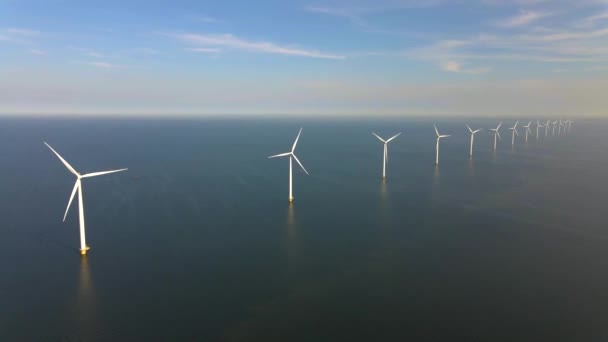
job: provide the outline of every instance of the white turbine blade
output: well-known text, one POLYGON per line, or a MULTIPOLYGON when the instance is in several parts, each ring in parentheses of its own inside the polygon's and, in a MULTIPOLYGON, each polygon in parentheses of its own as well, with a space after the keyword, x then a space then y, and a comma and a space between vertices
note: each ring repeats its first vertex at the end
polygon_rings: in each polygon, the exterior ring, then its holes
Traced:
POLYGON ((441 136, 440 135, 436 126, 435 124, 434 127, 437 137, 441 136))
POLYGON ((378 138, 381 142, 386 143, 386 141, 373 132, 372 133, 373 135, 378 138))
POLYGON ((440 135, 439 138, 442 138, 449 137, 452 135, 440 135))
POLYGON ((495 131, 497 136, 498 136, 499 140, 503 140, 501 138, 501 136, 498 130, 495 131))
POLYGON ((497 127, 496 130, 499 130, 502 124, 502 122, 500 122, 497 127))
POLYGON ((292 148, 291 152, 293 153, 294 152, 299 138, 302 131, 302 128, 300 128, 299 132, 296 138, 292 147, 292 148))
POLYGON ((518 136, 519 136, 519 134, 517 130, 518 129, 514 129, 514 133, 518 136))
POLYGON ((470 132, 470 133, 474 133, 472 129, 470 128, 468 124, 466 126, 470 132))
POLYGON ((386 143, 387 143, 399 136, 401 133, 400 131, 399 133, 392 137, 387 140, 386 143))
POLYGON ((478 129, 472 132, 474 134, 478 132, 482 131, 482 129, 478 129))
POLYGON ((81 176, 81 178, 88 178, 102 175, 114 173, 128 170, 127 168, 123 168, 123 169, 112 170, 108 171, 97 172, 86 174, 81 176))
POLYGON ((273 158, 287 156, 293 154, 290 152, 286 152, 288 153, 283 153, 267 157, 269 158, 273 158))
POLYGON ((514 128, 516 128, 518 124, 518 122, 517 120, 514 126, 514 128))
POLYGON ((293 157, 296 161, 301 167, 308 176, 309 174, 302 164, 298 159, 295 154, 292 154, 293 157))
POLYGON ((77 171, 64 159, 48 144, 45 141, 44 143, 61 161, 68 169, 71 172, 75 175, 77 176, 79 175, 77 171))
POLYGON ((65 222, 66 217, 70 207, 75 195, 77 190, 79 186, 79 180, 76 180, 74 187, 69 200, 64 216, 63 221, 65 222))

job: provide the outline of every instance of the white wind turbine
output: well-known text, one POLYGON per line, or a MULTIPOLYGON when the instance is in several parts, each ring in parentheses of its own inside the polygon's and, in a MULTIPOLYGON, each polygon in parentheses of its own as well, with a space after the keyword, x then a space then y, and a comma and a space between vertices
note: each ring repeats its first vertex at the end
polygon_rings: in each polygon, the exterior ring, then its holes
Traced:
POLYGON ((501 121, 495 129, 489 129, 494 132, 494 143, 493 147, 494 151, 496 150, 497 136, 500 140, 501 138, 499 132, 499 130, 502 124, 502 122, 501 121))
POLYGON ((550 123, 550 120, 547 120, 547 123, 544 125, 545 129, 545 137, 548 136, 548 132, 550 123))
POLYGON ((555 133, 555 129, 557 125, 557 120, 556 120, 551 124, 553 125, 552 130, 552 134, 554 137, 555 133))
POLYGON ((473 130, 467 125, 468 130, 469 130, 471 135, 470 140, 470 158, 472 158, 473 149, 474 137, 475 134, 482 130, 482 129, 473 130))
POLYGON ((532 121, 529 121, 529 123, 527 125, 523 126, 526 130, 525 137, 525 141, 526 145, 528 141, 528 136, 529 132, 530 134, 532 133, 530 129, 530 124, 531 126, 532 121))
POLYGON ((539 138, 539 129, 543 127, 544 127, 537 119, 536 135, 536 139, 538 142, 539 138))
POLYGON ((283 153, 275 155, 269 157, 267 158, 272 158, 289 156, 289 203, 293 203, 292 184, 292 159, 295 159, 296 161, 307 175, 309 174, 300 161, 299 161, 294 152, 299 138, 302 131, 302 128, 300 128, 299 132, 295 140, 291 150, 290 152, 283 153))
POLYGON ((438 165, 439 157, 439 142, 441 138, 451 137, 449 136, 451 135, 440 135, 436 126, 435 124, 434 127, 436 134, 436 165, 438 165))
POLYGON ((66 217, 77 190, 78 192, 79 218, 80 230, 80 250, 82 255, 85 255, 90 248, 86 243, 85 232, 85 223, 83 203, 82 184, 81 178, 88 178, 112 173, 129 170, 126 168, 116 170, 97 172, 90 173, 82 175, 80 174, 64 159, 48 144, 45 142, 43 143, 55 154, 71 173, 75 175, 77 178, 66 209, 63 220, 65 222, 66 217))
MULTIPOLYGON (((562 129, 562 128, 565 124, 560 118, 559 122, 558 135, 561 135, 562 129)), ((565 128, 564 131, 565 133, 565 128)))
POLYGON ((371 133, 380 140, 384 144, 383 155, 383 164, 382 179, 384 180, 386 177, 386 164, 388 160, 387 144, 401 134, 401 132, 386 140, 383 139, 379 136, 373 132, 371 133))
POLYGON ((508 128, 513 131, 512 136, 512 146, 514 146, 515 134, 519 135, 517 131, 517 128, 518 122, 517 120, 515 124, 512 128, 508 128))

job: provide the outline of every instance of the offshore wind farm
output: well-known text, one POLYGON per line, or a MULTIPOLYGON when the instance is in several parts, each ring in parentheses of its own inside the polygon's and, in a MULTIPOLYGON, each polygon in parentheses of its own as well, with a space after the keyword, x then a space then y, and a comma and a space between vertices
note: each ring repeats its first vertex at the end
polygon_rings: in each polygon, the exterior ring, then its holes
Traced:
MULTIPOLYGON (((12 269, 2 316, 10 328, 2 333, 11 339, 72 338, 150 337, 240 336, 244 339, 273 339, 271 335, 319 337, 323 330, 312 328, 326 318, 318 312, 330 312, 339 325, 358 319, 370 320, 372 326, 383 327, 382 337, 412 336, 421 333, 440 338, 473 329, 469 322, 507 315, 520 316, 513 324, 527 324, 522 309, 553 307, 552 314, 541 309, 533 336, 554 336, 554 326, 559 323, 563 332, 595 331, 593 324, 569 320, 572 308, 565 302, 554 302, 555 295, 581 304, 576 315, 602 315, 607 304, 593 296, 594 288, 608 283, 597 263, 606 252, 602 240, 604 224, 593 204, 605 194, 606 186, 592 181, 607 171, 607 160, 597 157, 605 146, 606 121, 580 121, 571 133, 526 140, 499 141, 493 150, 496 119, 438 120, 440 132, 461 132, 441 142, 441 164, 436 168, 435 134, 432 121, 407 119, 395 121, 305 120, 276 122, 272 120, 207 120, 183 121, 149 120, 89 120, 76 123, 63 119, 41 122, 3 119, 2 154, 20 163, 11 163, 2 171, 3 187, 3 269, 12 269), (61 217, 73 178, 41 142, 49 140, 65 160, 78 160, 78 168, 94 169, 129 164, 128 174, 87 179, 87 237, 96 246, 84 257, 79 257, 78 216, 61 217), (304 128, 287 153, 299 152, 312 172, 306 177, 297 177, 298 200, 288 205, 284 197, 289 187, 288 163, 267 163, 267 154, 293 139, 300 125, 304 128), (377 171, 384 158, 369 140, 369 131, 389 132, 393 127, 408 133, 391 141, 391 178, 380 180, 377 171), (37 308, 28 314, 28 321, 47 328, 32 330, 18 329, 22 307, 37 308), (412 325, 404 332, 401 322, 410 320, 442 326, 447 330, 432 331, 412 325), (399 314, 399 324, 374 322, 378 306, 385 308, 381 316, 399 314), (466 126, 485 129, 476 134, 474 159, 470 159, 470 133, 466 126), (471 292, 493 298, 492 303, 470 301, 471 292), (248 309, 263 306, 265 312, 250 314, 248 309), (163 325, 149 326, 150 320, 162 319, 163 325), (336 292, 360 299, 356 304, 336 292), (46 289, 31 295, 42 281, 46 289), (454 316, 467 303, 466 315, 454 316), (532 301, 520 292, 537 293, 532 301), (582 169, 588 182, 579 179, 582 169), (563 205, 572 210, 555 211, 563 205), (53 300, 43 300, 51 291, 53 300), (376 299, 364 297, 372 291, 376 299), (416 294, 418 301, 406 300, 416 294), (112 140, 104 139, 111 130, 112 140), (305 297, 306 309, 300 307, 305 297)), ((485 331, 484 336, 522 336, 521 330, 504 330, 495 322, 497 330, 485 331)), ((342 338, 358 338, 359 329, 328 329, 342 338)))
POLYGON ((0 341, 132 341, 318 342, 418 341, 606 341, 608 335, 608 228, 603 206, 608 194, 608 95, 608 3, 604 0, 323 0, 261 1, 133 0, 76 1, 0 0, 0 341))

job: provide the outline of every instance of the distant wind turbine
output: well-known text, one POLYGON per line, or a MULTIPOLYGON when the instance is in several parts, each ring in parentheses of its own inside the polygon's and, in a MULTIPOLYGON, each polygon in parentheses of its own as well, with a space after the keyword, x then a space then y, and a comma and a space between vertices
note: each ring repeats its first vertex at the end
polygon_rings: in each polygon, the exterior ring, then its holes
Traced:
POLYGON ((556 120, 551 124, 553 125, 552 130, 552 134, 554 137, 555 133, 555 129, 557 125, 557 120, 556 120))
POLYGON ((546 124, 544 125, 545 129, 545 137, 548 136, 548 132, 550 123, 550 120, 547 120, 546 124))
POLYGON ((544 127, 537 119, 536 135, 536 139, 538 142, 539 138, 539 129, 543 127, 544 127))
POLYGON ((435 124, 434 127, 436 134, 436 165, 438 165, 439 157, 439 142, 441 138, 451 137, 449 136, 451 135, 440 135, 436 126, 435 124))
POLYGON ((530 124, 531 126, 532 121, 529 121, 529 123, 527 125, 523 126, 526 130, 525 135, 525 142, 527 145, 528 141, 528 136, 529 132, 530 134, 532 133, 530 129, 530 124))
POLYGON ((493 148, 495 152, 496 150, 497 136, 500 140, 501 138, 499 132, 499 130, 502 124, 502 122, 501 121, 495 129, 489 129, 494 132, 494 143, 493 148))
POLYGON ((517 120, 515 124, 512 128, 508 128, 513 131, 512 134, 512 146, 514 146, 515 135, 519 135, 517 131, 517 128, 518 122, 517 120))
POLYGON ((373 132, 371 133, 382 142, 383 142, 384 146, 383 151, 383 164, 382 179, 384 180, 386 177, 386 166, 388 159, 387 144, 401 134, 401 132, 400 132, 387 140, 385 140, 373 132))
POLYGON ((86 243, 85 232, 85 224, 83 202, 82 185, 81 178, 88 178, 102 175, 129 170, 126 168, 116 170, 97 172, 81 175, 48 144, 45 142, 43 143, 55 154, 71 173, 75 175, 77 178, 66 209, 63 220, 65 222, 66 217, 77 190, 78 192, 79 218, 80 230, 80 250, 82 255, 85 255, 90 248, 86 243))
POLYGON ((290 152, 283 153, 275 155, 269 157, 267 158, 272 158, 289 156, 289 203, 293 203, 292 184, 292 158, 296 160, 296 161, 307 175, 309 174, 300 161, 299 161, 294 152, 299 138, 302 131, 302 128, 300 128, 299 132, 295 140, 291 150, 290 152))
POLYGON ((467 124, 468 131, 469 130, 471 135, 470 138, 470 157, 472 158, 473 151, 474 135, 483 129, 472 130, 467 124))

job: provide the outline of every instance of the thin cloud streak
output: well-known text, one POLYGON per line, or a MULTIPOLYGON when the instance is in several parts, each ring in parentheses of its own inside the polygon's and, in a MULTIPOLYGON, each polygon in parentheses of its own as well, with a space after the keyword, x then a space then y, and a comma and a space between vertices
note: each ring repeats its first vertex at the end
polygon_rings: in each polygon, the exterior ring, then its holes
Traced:
POLYGON ((537 21, 541 19, 553 15, 549 12, 540 12, 526 11, 522 11, 519 15, 508 18, 494 22, 494 26, 505 28, 515 28, 525 26, 537 21))
POLYGON ((263 53, 285 55, 325 59, 344 60, 347 56, 331 54, 327 54, 314 50, 310 50, 280 45, 270 42, 245 40, 231 34, 177 34, 173 36, 183 42, 193 45, 205 47, 224 47, 238 50, 263 53))

